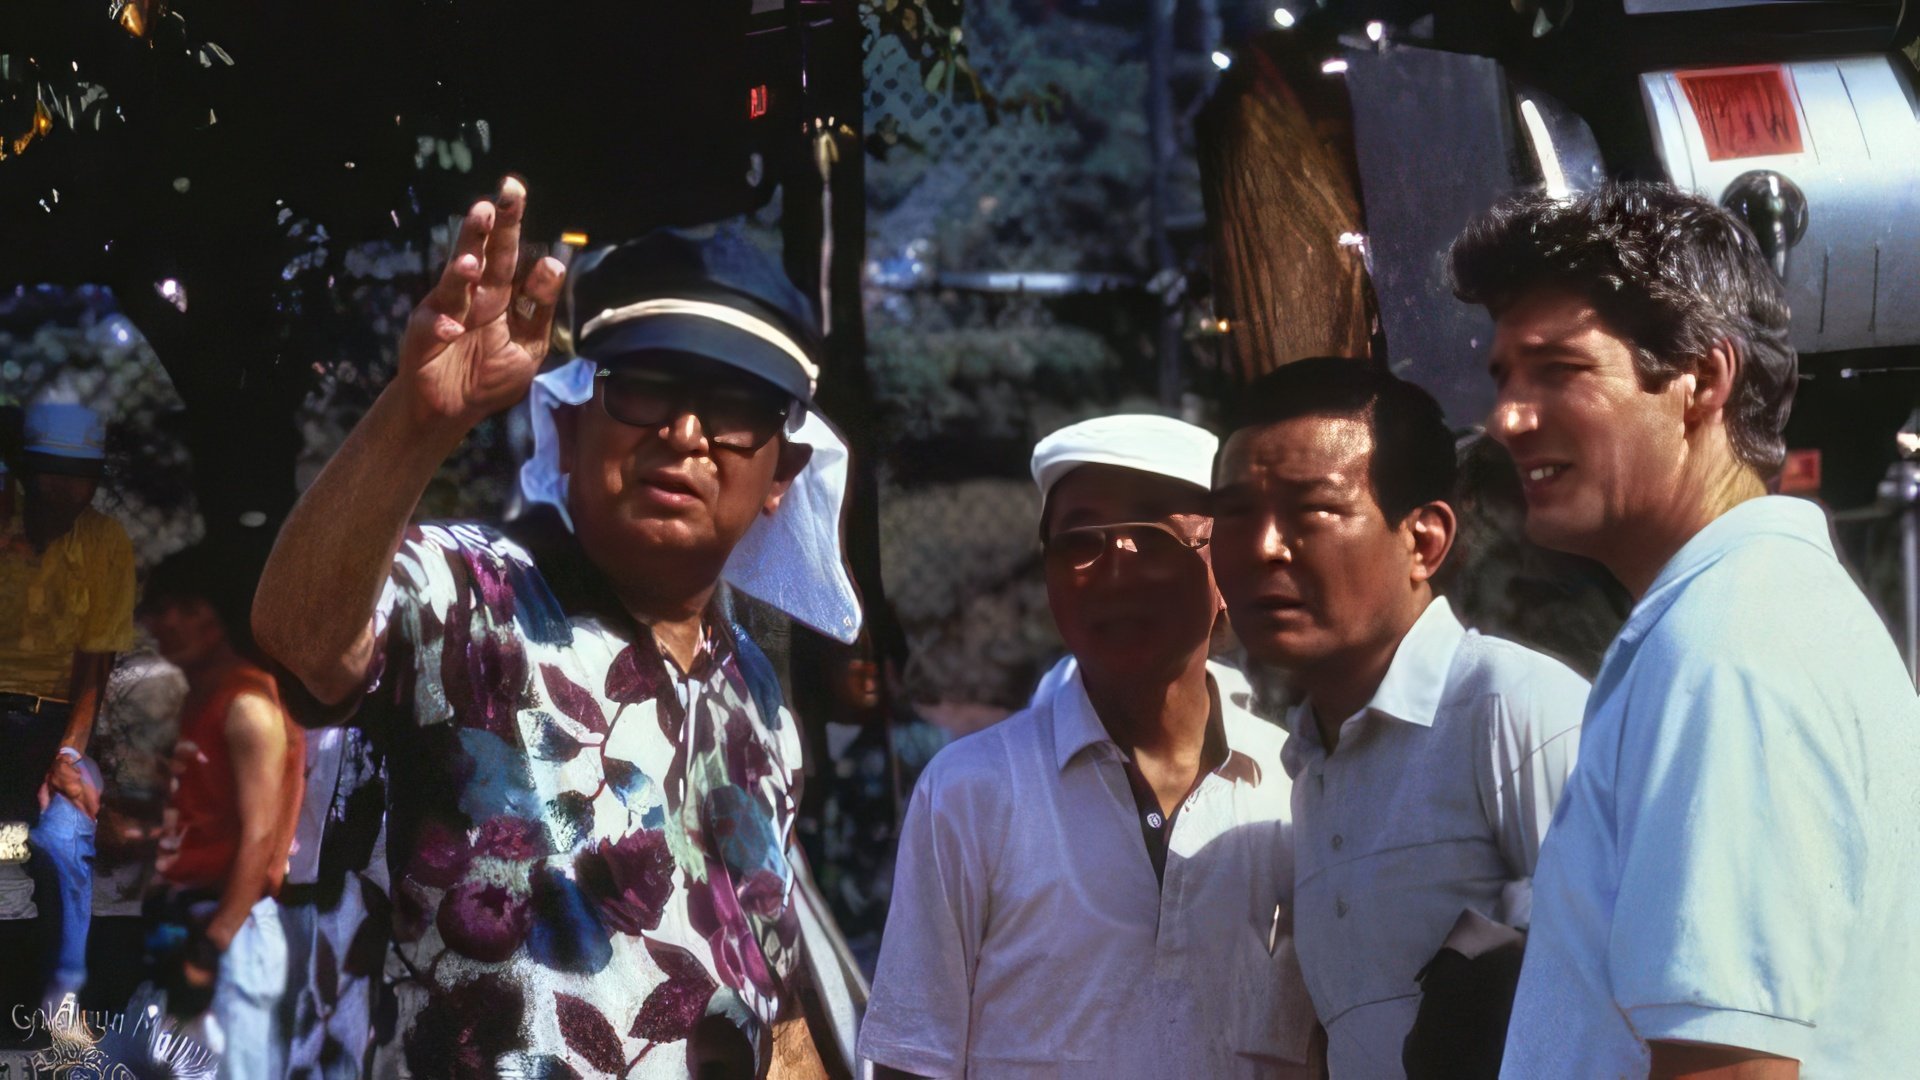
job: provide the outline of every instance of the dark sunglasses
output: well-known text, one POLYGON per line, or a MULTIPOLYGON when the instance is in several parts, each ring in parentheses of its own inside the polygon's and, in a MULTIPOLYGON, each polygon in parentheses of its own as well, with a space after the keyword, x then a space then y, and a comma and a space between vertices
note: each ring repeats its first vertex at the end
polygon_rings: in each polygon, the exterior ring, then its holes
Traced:
POLYGON ((1210 541, 1211 519, 1195 518, 1187 522, 1187 531, 1183 532, 1166 522, 1133 522, 1069 528, 1055 533, 1045 541, 1045 557, 1051 564, 1076 572, 1087 571, 1110 551, 1124 552, 1156 565, 1166 565, 1197 555, 1210 541))
POLYGON ((662 427, 684 413, 696 416, 708 440, 715 445, 746 452, 757 451, 782 431, 796 427, 796 402, 777 391, 688 378, 668 372, 644 368, 600 369, 596 373, 602 406, 610 418, 627 425, 650 428, 662 427))

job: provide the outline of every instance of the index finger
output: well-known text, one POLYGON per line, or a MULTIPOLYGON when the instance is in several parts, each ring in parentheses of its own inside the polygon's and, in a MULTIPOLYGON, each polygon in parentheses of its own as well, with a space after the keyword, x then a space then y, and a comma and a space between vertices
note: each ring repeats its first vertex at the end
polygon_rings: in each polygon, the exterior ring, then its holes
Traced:
POLYGON ((471 302, 470 288, 479 273, 482 254, 498 214, 497 209, 484 200, 473 205, 463 219, 442 273, 434 288, 423 298, 421 306, 461 322, 465 322, 471 302))

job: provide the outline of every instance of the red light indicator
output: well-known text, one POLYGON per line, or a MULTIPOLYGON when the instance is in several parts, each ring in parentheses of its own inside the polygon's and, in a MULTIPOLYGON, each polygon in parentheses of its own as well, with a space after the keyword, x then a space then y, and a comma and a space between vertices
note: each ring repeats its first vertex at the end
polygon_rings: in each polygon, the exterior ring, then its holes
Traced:
POLYGON ((764 115, 768 110, 768 88, 764 83, 750 89, 749 96, 749 118, 754 119, 764 115))

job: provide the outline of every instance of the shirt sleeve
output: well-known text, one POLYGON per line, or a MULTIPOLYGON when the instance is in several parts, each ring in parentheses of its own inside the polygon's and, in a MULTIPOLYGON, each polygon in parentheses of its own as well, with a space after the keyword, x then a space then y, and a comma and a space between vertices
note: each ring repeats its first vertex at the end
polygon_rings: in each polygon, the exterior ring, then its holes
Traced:
POLYGON ((923 1077, 959 1077, 966 1074, 973 977, 986 926, 992 863, 987 854, 998 844, 993 821, 983 820, 980 809, 1001 802, 979 792, 967 768, 941 768, 957 762, 939 760, 966 746, 960 745, 937 756, 913 793, 900 839, 891 900, 871 998, 859 1038, 860 1057, 923 1077))
POLYGON ((1510 876, 1503 889, 1495 920, 1525 929, 1531 920, 1531 879, 1547 829, 1575 764, 1589 685, 1573 671, 1556 665, 1536 673, 1495 698, 1486 729, 1487 743, 1484 762, 1483 805, 1510 876))
POLYGON ((75 650, 90 653, 116 653, 128 651, 134 643, 133 616, 136 589, 133 552, 129 538, 118 522, 103 516, 99 522, 94 550, 90 554, 90 593, 85 624, 75 650))
POLYGON ((416 718, 424 722, 450 719, 454 707, 445 694, 416 695, 415 690, 419 671, 442 672, 442 658, 448 649, 463 650, 470 638, 475 589, 471 585, 458 534, 450 528, 432 525, 409 528, 398 548, 371 618, 373 650, 358 696, 335 708, 298 713, 304 724, 333 724, 349 718, 360 727, 380 726, 385 715, 408 715, 422 702, 433 715, 416 718))
POLYGON ((1616 785, 1619 884, 1607 956, 1614 995, 1640 1038, 1726 1045, 1804 1060, 1859 916, 1864 876, 1864 811, 1856 751, 1825 703, 1784 692, 1796 682, 1812 685, 1808 672, 1751 672, 1722 661, 1668 673, 1631 698, 1616 785))

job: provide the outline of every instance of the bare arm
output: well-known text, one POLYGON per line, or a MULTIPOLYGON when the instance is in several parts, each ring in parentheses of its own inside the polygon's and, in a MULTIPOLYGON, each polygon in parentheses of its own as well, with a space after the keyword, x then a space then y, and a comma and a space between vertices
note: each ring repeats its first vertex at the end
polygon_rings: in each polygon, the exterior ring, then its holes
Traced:
POLYGON ((286 719, 270 699, 252 692, 237 696, 228 711, 224 727, 233 774, 241 827, 239 848, 207 932, 213 944, 225 951, 255 905, 264 894, 275 862, 286 859, 287 851, 279 847, 287 743, 286 719))
POLYGON ((464 433, 418 426, 403 386, 397 382, 383 392, 290 513, 264 569, 253 610, 254 631, 261 649, 281 662, 324 704, 338 704, 360 687, 373 655, 372 617, 390 565, 418 499, 436 470, 464 433))
POLYGON ((1799 1080, 1799 1061, 1778 1057, 1740 1048, 1705 1044, 1653 1041, 1650 1045, 1653 1060, 1648 1080, 1799 1080))
POLYGON ((510 177, 502 184, 497 206, 483 200, 469 211, 439 283, 413 311, 400 348, 398 373, 289 515, 276 543, 257 590, 252 623, 260 647, 287 667, 322 703, 338 704, 360 687, 372 657, 372 617, 391 563, 418 500, 435 471, 477 422, 523 397, 544 356, 564 270, 557 260, 543 259, 515 286, 525 188, 510 177))
POLYGON ((68 724, 61 743, 85 755, 107 681, 112 669, 114 655, 110 653, 75 652, 70 695, 70 711, 68 724))
MULTIPOLYGON (((60 744, 85 755, 113 662, 112 653, 75 652, 72 670, 69 719, 60 744)), ((46 775, 47 787, 65 796, 90 816, 98 816, 100 792, 85 781, 77 763, 63 755, 55 758, 46 775)))

